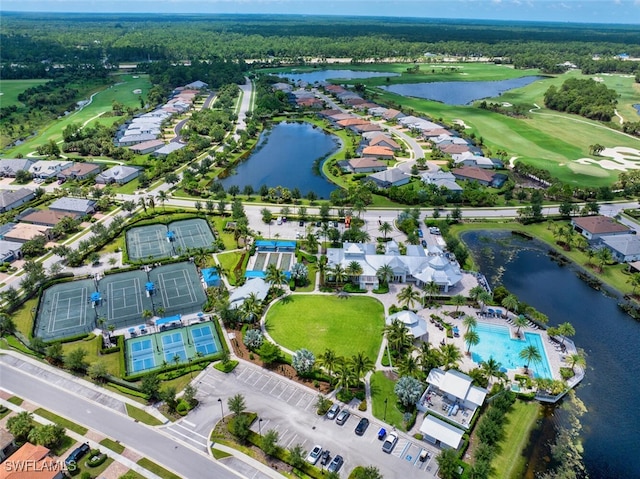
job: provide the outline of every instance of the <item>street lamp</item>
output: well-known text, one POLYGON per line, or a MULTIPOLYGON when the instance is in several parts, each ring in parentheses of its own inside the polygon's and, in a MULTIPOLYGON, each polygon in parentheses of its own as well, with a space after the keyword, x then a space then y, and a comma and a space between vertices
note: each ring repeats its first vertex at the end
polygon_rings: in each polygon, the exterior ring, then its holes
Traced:
POLYGON ((218 398, 218 402, 220 403, 221 411, 221 415, 222 421, 224 424, 224 416, 223 407, 223 403, 221 398, 218 398))
POLYGON ((387 407, 388 398, 385 398, 384 405, 384 411, 383 420, 386 421, 386 417, 387 407))
POLYGON ((263 420, 262 418, 259 418, 258 422, 259 428, 259 435, 262 436, 261 429, 261 424, 263 420))

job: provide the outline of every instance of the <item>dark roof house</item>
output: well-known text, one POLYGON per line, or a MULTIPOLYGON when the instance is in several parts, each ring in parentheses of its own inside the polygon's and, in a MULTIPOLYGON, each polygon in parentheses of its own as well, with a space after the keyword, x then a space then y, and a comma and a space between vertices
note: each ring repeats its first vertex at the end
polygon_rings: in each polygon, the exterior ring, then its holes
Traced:
POLYGON ((0 213, 2 213, 18 207, 34 198, 35 194, 33 191, 26 188, 22 188, 17 190, 0 190, 0 213))
POLYGON ((619 223, 612 218, 600 215, 595 216, 590 216, 573 218, 571 223, 575 230, 577 231, 589 240, 596 239, 605 235, 620 235, 629 234, 633 231, 628 227, 619 223))

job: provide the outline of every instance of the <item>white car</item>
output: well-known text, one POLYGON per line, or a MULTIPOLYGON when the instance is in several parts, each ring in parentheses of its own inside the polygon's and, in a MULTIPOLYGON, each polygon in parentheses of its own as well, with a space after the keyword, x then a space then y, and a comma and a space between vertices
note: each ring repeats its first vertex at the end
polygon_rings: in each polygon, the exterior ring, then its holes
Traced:
POLYGON ((387 453, 391 453, 395 446, 398 440, 398 435, 394 432, 392 432, 387 435, 386 439, 383 444, 382 447, 383 452, 387 453))
POLYGON ((315 445, 311 451, 306 458, 306 461, 311 464, 314 465, 317 463, 321 455, 322 451, 322 447, 319 445, 315 445))

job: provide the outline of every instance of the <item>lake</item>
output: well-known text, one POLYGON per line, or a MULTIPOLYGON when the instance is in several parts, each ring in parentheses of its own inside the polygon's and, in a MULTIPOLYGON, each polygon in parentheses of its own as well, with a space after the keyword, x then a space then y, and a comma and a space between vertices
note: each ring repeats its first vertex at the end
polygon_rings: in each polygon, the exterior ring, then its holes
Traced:
POLYGON ((257 191, 263 185, 270 187, 282 186, 291 189, 297 187, 304 196, 312 190, 319 198, 327 198, 336 187, 322 173, 316 174, 313 167, 315 160, 320 159, 320 169, 323 161, 340 147, 339 139, 308 123, 292 123, 282 122, 262 133, 254 151, 249 158, 232 169, 227 177, 220 181, 227 190, 229 186, 236 185, 242 188, 249 184, 257 191))
POLYGON ((640 104, 634 104, 632 105, 636 110, 637 114, 640 115, 640 104))
POLYGON ((572 266, 561 267, 550 259, 545 245, 503 232, 468 232, 462 237, 472 251, 477 264, 492 286, 502 284, 522 301, 531 305, 549 317, 549 326, 568 321, 574 325, 577 334, 572 338, 577 346, 585 350, 587 361, 587 376, 575 391, 589 411, 582 418, 583 430, 584 460, 591 479, 640 477, 640 404, 640 322, 634 320, 618 308, 616 299, 594 290, 577 277, 572 266))
POLYGON ((465 81, 443 82, 434 82, 399 84, 380 87, 388 91, 405 96, 432 100, 451 105, 468 105, 477 100, 496 97, 509 90, 526 86, 536 81, 545 78, 540 76, 526 76, 518 78, 496 81, 465 81))
POLYGON ((309 72, 297 72, 295 71, 283 73, 279 73, 278 76, 289 79, 296 82, 299 81, 303 81, 312 84, 318 82, 322 82, 331 79, 360 79, 378 77, 392 77, 399 76, 399 74, 395 73, 368 71, 342 70, 335 69, 337 70, 321 70, 309 72))

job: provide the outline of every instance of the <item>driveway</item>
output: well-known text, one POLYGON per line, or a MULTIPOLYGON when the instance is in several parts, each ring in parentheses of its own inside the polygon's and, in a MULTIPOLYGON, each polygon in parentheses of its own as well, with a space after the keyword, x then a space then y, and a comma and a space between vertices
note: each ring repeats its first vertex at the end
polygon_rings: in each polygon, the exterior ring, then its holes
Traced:
MULTIPOLYGON (((286 449, 300 443, 307 452, 316 444, 331 451, 331 455, 340 454, 346 460, 340 472, 344 478, 358 465, 376 465, 386 479, 413 477, 436 477, 437 465, 434 459, 438 449, 401 433, 398 443, 390 455, 383 453, 376 433, 384 424, 368 413, 362 413, 352 408, 347 408, 352 414, 343 426, 316 414, 315 407, 317 392, 266 370, 250 364, 241 363, 232 373, 226 375, 212 368, 207 368, 194 382, 198 389, 199 407, 180 422, 163 428, 168 434, 190 438, 189 443, 203 449, 207 447, 207 435, 221 416, 220 397, 225 415, 229 413, 226 399, 236 394, 243 394, 248 410, 257 412, 260 419, 252 425, 252 430, 259 433, 273 429, 279 432, 279 444, 286 449), (353 432, 363 414, 372 422, 364 435, 360 437, 353 432), (431 451, 431 459, 426 463, 418 462, 418 455, 423 447, 431 451)), ((393 429, 385 425, 386 430, 393 429)))

